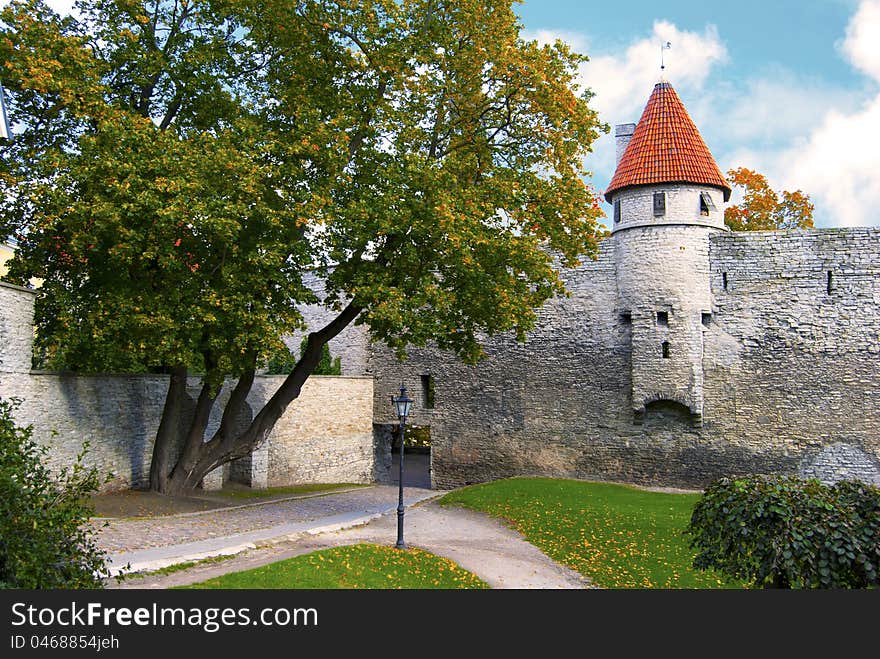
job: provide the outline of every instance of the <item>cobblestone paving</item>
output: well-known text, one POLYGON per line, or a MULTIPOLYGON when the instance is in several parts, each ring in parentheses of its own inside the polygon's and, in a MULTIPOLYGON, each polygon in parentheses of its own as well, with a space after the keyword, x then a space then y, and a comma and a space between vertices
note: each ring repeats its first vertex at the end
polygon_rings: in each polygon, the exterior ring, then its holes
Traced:
MULTIPOLYGON (((238 534, 283 524, 309 521, 344 513, 357 512, 367 515, 385 512, 397 505, 399 489, 395 486, 377 485, 351 491, 296 498, 282 501, 182 515, 142 519, 115 519, 107 521, 97 520, 92 522, 97 529, 97 544, 103 549, 111 553, 158 547, 238 534)), ((409 497, 427 492, 416 488, 404 488, 405 505, 409 505, 409 497)))

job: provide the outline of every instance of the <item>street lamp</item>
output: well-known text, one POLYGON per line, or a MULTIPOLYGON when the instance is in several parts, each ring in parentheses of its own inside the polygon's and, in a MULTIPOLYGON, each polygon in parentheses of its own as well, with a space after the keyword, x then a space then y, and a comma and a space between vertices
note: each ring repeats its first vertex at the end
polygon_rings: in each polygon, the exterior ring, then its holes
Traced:
POLYGON ((392 395, 391 399, 400 423, 400 443, 399 466, 399 502, 397 510, 398 524, 398 530, 397 541, 395 547, 399 549, 407 549, 403 536, 404 511, 403 484, 404 448, 406 419, 410 412, 413 401, 407 396, 405 384, 401 383, 400 391, 400 395, 396 397, 392 395))

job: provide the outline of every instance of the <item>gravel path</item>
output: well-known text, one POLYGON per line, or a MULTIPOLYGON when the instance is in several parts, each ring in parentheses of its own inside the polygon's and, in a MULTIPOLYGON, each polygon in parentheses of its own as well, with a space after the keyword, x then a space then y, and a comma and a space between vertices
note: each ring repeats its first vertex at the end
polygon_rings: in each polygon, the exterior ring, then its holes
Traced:
MULTIPOLYGON (((225 573, 247 569, 324 548, 365 542, 393 546, 397 536, 397 487, 378 485, 346 492, 337 492, 270 503, 157 518, 112 520, 100 531, 99 547, 121 556, 150 553, 152 547, 164 552, 195 541, 216 540, 218 545, 240 543, 235 535, 265 529, 274 538, 255 544, 223 562, 200 564, 186 570, 165 575, 151 575, 108 584, 112 588, 163 588, 194 583, 225 573), (370 521, 338 530, 323 525, 330 519, 341 515, 357 515, 370 521), (309 530, 291 534, 281 530, 302 521, 309 530)), ((500 521, 485 514, 426 501, 412 505, 415 500, 443 494, 432 490, 405 488, 404 538, 408 546, 421 548, 452 560, 481 578, 494 588, 533 589, 577 589, 590 587, 588 580, 572 570, 556 563, 500 521)))
MULTIPOLYGON (((349 491, 294 498, 282 501, 178 515, 152 518, 99 520, 92 522, 97 529, 97 544, 104 550, 114 553, 179 544, 239 534, 289 523, 304 522, 356 511, 368 515, 381 513, 397 503, 398 487, 377 485, 349 491)), ((430 492, 416 488, 405 488, 405 505, 411 498, 430 492)))

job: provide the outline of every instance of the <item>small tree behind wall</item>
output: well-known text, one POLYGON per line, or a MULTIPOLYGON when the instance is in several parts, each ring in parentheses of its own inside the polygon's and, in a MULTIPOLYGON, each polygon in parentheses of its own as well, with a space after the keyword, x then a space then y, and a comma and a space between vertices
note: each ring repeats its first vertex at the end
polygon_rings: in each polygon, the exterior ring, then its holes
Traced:
MULTIPOLYGON (((266 374, 271 375, 285 375, 290 374, 297 362, 295 354, 284 345, 269 358, 266 367, 266 374)), ((320 361, 312 375, 341 375, 341 357, 332 357, 328 343, 322 347, 320 361)), ((308 336, 304 336, 301 343, 300 354, 304 354, 308 343, 308 336)))
MULTIPOLYGON (((312 374, 315 375, 341 375, 341 357, 332 357, 328 344, 325 343, 322 347, 320 360, 312 374)), ((301 343, 300 350, 300 355, 304 354, 308 346, 308 336, 304 336, 301 343)))

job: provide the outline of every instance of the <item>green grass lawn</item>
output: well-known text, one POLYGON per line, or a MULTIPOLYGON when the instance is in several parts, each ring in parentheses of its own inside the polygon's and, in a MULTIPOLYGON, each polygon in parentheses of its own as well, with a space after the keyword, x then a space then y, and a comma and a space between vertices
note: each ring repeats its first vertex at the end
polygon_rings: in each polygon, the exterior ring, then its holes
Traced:
POLYGON ((488 587, 483 581, 451 561, 419 549, 398 550, 394 548, 369 544, 360 544, 323 550, 266 565, 255 569, 229 574, 186 587, 192 589, 479 589, 488 587))
POLYGON ((512 478, 469 487, 448 494, 439 500, 443 505, 459 505, 503 518, 551 558, 572 568, 603 588, 672 588, 676 589, 742 587, 737 583, 727 583, 716 573, 692 570, 691 562, 695 553, 688 548, 688 537, 683 534, 699 495, 651 492, 623 485, 543 478, 512 478))

